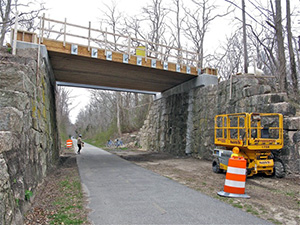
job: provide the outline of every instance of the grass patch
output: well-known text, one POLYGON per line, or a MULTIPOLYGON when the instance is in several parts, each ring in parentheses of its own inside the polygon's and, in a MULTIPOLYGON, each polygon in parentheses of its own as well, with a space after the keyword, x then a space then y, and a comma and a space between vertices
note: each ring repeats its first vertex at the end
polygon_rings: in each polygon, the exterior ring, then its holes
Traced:
POLYGON ((98 147, 102 148, 106 146, 106 144, 109 139, 112 140, 114 139, 116 132, 117 134, 116 126, 113 122, 107 131, 102 132, 98 132, 98 133, 94 135, 89 138, 84 139, 84 141, 97 147, 98 147))
POLYGON ((285 195, 291 197, 295 197, 297 194, 297 192, 293 191, 286 192, 282 190, 275 189, 271 189, 270 191, 276 193, 276 194, 280 194, 285 195))
POLYGON ((76 225, 83 224, 91 224, 88 220, 88 211, 85 207, 85 200, 84 195, 82 192, 81 184, 75 157, 75 155, 61 161, 61 164, 46 177, 44 183, 37 189, 32 208, 24 215, 24 224, 56 224, 54 225, 63 224, 72 224, 76 225))
POLYGON ((250 213, 254 215, 259 215, 259 213, 254 209, 253 208, 251 205, 246 204, 245 206, 246 210, 246 212, 250 213))
POLYGON ((63 193, 64 197, 59 196, 59 199, 55 199, 52 204, 59 208, 54 213, 48 217, 50 220, 50 224, 83 224, 86 220, 86 218, 81 218, 78 215, 83 208, 83 196, 81 188, 81 184, 78 177, 69 177, 59 182, 59 191, 63 193))
POLYGON ((195 189, 195 190, 203 192, 202 191, 204 190, 202 188, 198 187, 196 188, 195 189))
POLYGON ((234 206, 234 207, 242 209, 244 207, 239 203, 233 203, 232 206, 234 206))
POLYGON ((266 220, 270 221, 275 224, 282 224, 282 223, 272 218, 269 218, 266 220))
POLYGON ((229 197, 228 202, 229 204, 233 204, 234 203, 234 199, 230 198, 229 197))
POLYGON ((291 192, 286 192, 286 195, 291 197, 295 197, 297 194, 297 192, 293 191, 289 191, 291 192))
POLYGON ((70 214, 64 213, 58 213, 56 214, 55 214, 51 216, 50 217, 51 221, 50 224, 68 224, 73 225, 78 224, 78 225, 83 223, 84 222, 83 220, 74 218, 74 214, 72 219, 72 217, 70 217, 70 214))
POLYGON ((195 180, 194 178, 193 178, 186 178, 186 181, 191 183, 196 181, 195 180))

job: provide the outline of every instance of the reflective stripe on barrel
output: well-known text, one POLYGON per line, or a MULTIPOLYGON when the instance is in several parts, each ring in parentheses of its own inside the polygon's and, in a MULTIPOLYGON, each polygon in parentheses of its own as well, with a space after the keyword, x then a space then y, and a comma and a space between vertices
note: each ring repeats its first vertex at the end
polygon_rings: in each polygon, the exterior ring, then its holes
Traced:
POLYGON ((73 143, 71 139, 68 139, 66 143, 67 148, 71 148, 73 143))

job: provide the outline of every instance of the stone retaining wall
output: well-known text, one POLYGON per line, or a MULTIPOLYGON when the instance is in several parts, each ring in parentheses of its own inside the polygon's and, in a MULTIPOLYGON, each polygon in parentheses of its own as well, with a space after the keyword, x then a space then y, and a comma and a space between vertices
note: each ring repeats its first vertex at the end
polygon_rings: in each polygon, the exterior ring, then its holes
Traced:
POLYGON ((13 56, 5 52, 5 49, 1 49, 0 54, 1 58, 0 67, 0 224, 23 224, 23 220, 22 215, 29 203, 31 194, 34 194, 35 190, 38 185, 46 175, 48 171, 57 161, 59 153, 58 135, 56 125, 54 87, 50 80, 49 75, 46 71, 46 66, 43 59, 37 75, 37 50, 21 50, 17 53, 24 56, 13 56))
POLYGON ((214 116, 218 114, 242 112, 263 112, 268 113, 275 112, 284 114, 284 147, 279 154, 287 166, 287 172, 300 173, 300 156, 300 116, 299 105, 293 104, 288 100, 286 93, 278 93, 274 87, 272 79, 268 78, 256 78, 250 75, 233 77, 231 99, 230 98, 230 81, 222 82, 214 86, 199 87, 191 90, 187 93, 177 94, 161 98, 155 101, 143 126, 140 132, 140 144, 143 148, 155 151, 164 151, 178 155, 191 154, 195 157, 209 160, 213 159, 211 150, 214 149, 214 116))

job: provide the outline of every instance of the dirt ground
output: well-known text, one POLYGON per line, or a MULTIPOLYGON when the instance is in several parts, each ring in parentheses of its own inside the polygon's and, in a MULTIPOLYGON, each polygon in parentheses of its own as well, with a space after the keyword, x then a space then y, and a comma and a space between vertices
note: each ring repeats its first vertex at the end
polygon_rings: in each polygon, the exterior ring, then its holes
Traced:
POLYGON ((247 212, 251 213, 261 218, 277 224, 284 224, 293 225, 300 224, 300 175, 290 175, 280 179, 272 177, 260 176, 255 176, 251 178, 247 178, 246 185, 246 193, 250 195, 250 199, 234 198, 226 198, 217 196, 217 192, 223 190, 225 179, 225 173, 221 174, 217 174, 212 172, 211 162, 197 159, 190 157, 178 157, 163 153, 139 151, 139 150, 112 150, 106 149, 119 156, 140 166, 178 182, 191 188, 228 203, 247 212))

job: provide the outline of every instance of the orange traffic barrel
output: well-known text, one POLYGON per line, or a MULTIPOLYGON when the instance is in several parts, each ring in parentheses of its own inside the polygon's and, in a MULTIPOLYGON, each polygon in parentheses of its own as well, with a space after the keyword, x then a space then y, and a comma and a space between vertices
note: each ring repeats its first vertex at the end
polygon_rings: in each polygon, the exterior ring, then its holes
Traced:
POLYGON ((250 196, 246 194, 245 193, 246 172, 246 160, 242 157, 238 156, 234 156, 229 159, 224 188, 224 191, 218 192, 218 195, 225 197, 235 197, 250 198, 250 196))
POLYGON ((66 142, 66 144, 67 148, 71 148, 73 143, 71 139, 68 139, 66 142))

